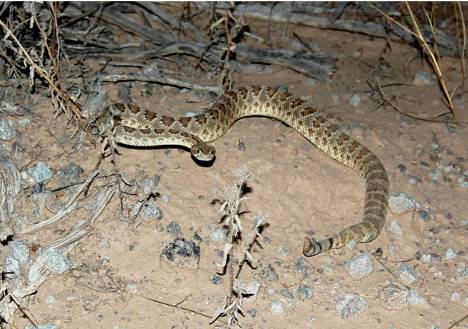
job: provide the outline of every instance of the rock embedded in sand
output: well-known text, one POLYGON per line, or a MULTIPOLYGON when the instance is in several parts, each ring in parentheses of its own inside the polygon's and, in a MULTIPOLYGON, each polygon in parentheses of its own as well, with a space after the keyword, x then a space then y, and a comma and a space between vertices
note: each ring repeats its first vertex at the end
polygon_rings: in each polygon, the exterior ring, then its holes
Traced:
POLYGON ((366 302, 362 297, 357 294, 353 293, 346 293, 339 296, 336 300, 336 313, 341 319, 345 319, 351 316, 359 314, 366 310, 368 306, 366 302))

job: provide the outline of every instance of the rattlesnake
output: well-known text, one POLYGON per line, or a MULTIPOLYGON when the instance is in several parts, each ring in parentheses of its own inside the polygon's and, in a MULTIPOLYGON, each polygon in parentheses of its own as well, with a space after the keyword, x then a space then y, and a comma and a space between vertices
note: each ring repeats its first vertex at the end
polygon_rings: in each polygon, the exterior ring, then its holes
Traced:
POLYGON ((358 172, 365 180, 365 198, 364 213, 360 222, 344 229, 332 237, 319 241, 305 237, 302 253, 307 256, 313 256, 330 249, 342 247, 350 241, 369 242, 377 237, 385 222, 389 184, 388 176, 380 160, 371 151, 342 132, 319 111, 301 99, 269 87, 243 87, 236 90, 227 92, 210 110, 192 117, 174 117, 151 112, 132 104, 111 104, 109 110, 114 115, 109 119, 103 119, 97 124, 99 131, 108 130, 110 123, 114 140, 119 143, 132 146, 147 146, 177 145, 188 147, 195 158, 202 161, 212 161, 215 156, 215 149, 206 143, 213 141, 225 134, 237 119, 252 116, 263 116, 279 120, 293 128, 332 158, 358 172))

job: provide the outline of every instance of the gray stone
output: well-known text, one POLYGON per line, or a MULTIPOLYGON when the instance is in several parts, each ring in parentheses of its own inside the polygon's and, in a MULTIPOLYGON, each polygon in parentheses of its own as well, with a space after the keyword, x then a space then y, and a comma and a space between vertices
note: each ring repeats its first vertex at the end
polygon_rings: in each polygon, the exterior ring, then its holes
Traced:
POLYGON ((224 228, 217 228, 217 229, 213 231, 210 235, 210 240, 214 243, 225 242, 228 236, 228 230, 224 228))
POLYGON ((297 289, 296 291, 299 297, 299 299, 303 300, 306 299, 311 299, 313 295, 313 290, 310 286, 305 284, 301 284, 297 289))
POLYGON ((22 173, 22 178, 28 182, 28 183, 35 184, 37 183, 44 182, 52 177, 53 173, 45 163, 41 161, 38 161, 34 166, 30 167, 27 171, 22 173))
POLYGON ((398 269, 398 273, 401 279, 407 284, 411 284, 417 281, 419 277, 419 275, 416 271, 405 264, 404 263, 400 263, 400 265, 398 269))
POLYGON ((271 264, 267 264, 269 265, 264 266, 260 272, 260 276, 270 282, 274 282, 279 280, 279 277, 275 270, 271 264))
POLYGON ((167 232, 171 234, 172 235, 176 236, 180 234, 181 234, 181 228, 179 224, 173 221, 167 226, 167 232))
POLYGON ((448 248, 445 255, 445 259, 448 260, 452 260, 456 258, 457 254, 458 253, 454 252, 451 248, 448 248))
POLYGON ((24 118, 17 121, 19 127, 24 128, 30 125, 31 121, 31 120, 27 118, 24 118))
POLYGON ((468 268, 464 262, 462 262, 458 265, 457 272, 457 276, 459 280, 463 280, 468 277, 468 268))
POLYGON ((4 264, 4 268, 5 276, 9 278, 18 277, 20 273, 20 261, 15 258, 11 256, 7 256, 5 259, 4 264))
POLYGON ((211 279, 211 282, 216 285, 220 284, 222 282, 222 278, 221 277, 217 275, 213 275, 211 279))
POLYGON ((395 220, 393 220, 390 224, 389 229, 391 233, 397 235, 402 236, 404 233, 403 229, 401 227, 397 221, 395 220))
POLYGON ((200 248, 195 242, 187 240, 183 238, 177 238, 165 247, 162 254, 167 260, 174 263, 179 266, 186 267, 198 267, 200 256, 200 248))
POLYGON ((295 263, 295 267, 296 269, 301 275, 303 279, 307 278, 309 276, 310 266, 303 258, 299 258, 295 263))
POLYGON ((403 308, 409 301, 409 291, 405 288, 396 284, 392 283, 385 286, 380 289, 378 295, 382 302, 385 308, 392 310, 398 310, 403 308))
POLYGON ((430 219, 430 215, 428 211, 424 210, 419 210, 417 211, 419 218, 420 216, 420 219, 424 221, 428 221, 430 219))
POLYGON ((261 286, 260 282, 256 281, 237 281, 236 287, 236 291, 242 293, 245 297, 255 299, 261 287, 261 286))
POLYGON ((358 107, 359 106, 361 102, 361 98, 358 94, 354 94, 353 97, 352 95, 349 101, 350 105, 354 107, 358 107))
POLYGON ((25 264, 29 259, 30 254, 28 246, 22 242, 17 240, 16 240, 9 242, 9 246, 11 251, 11 255, 21 263, 19 264, 25 264))
POLYGON ((339 296, 336 300, 336 312, 339 318, 344 319, 348 318, 349 316, 356 315, 361 313, 367 309, 367 303, 362 297, 357 294, 353 293, 347 293, 339 296))
POLYGON ((426 298, 420 294, 419 293, 418 291, 411 289, 409 292, 409 303, 412 305, 428 305, 428 302, 426 298))
POLYGON ((371 255, 366 252, 360 254, 352 257, 352 259, 348 262, 346 267, 348 271, 352 278, 357 279, 361 279, 371 274, 373 270, 373 263, 371 255))
POLYGON ((157 206, 153 200, 150 200, 143 205, 140 211, 140 216, 145 220, 161 220, 163 217, 163 213, 161 209, 157 206))
POLYGON ((160 176, 156 175, 155 176, 151 178, 149 177, 145 177, 141 183, 142 189, 143 189, 143 193, 147 195, 154 194, 156 194, 158 185, 160 180, 160 176))
POLYGON ((283 303, 280 301, 273 301, 271 304, 271 311, 274 313, 279 314, 284 312, 284 310, 283 303))
POLYGON ((40 253, 33 264, 29 269, 28 278, 30 283, 34 283, 40 280, 43 275, 44 267, 48 270, 53 273, 61 274, 70 269, 73 265, 71 261, 60 251, 54 248, 50 248, 45 250, 40 253))
POLYGON ((284 297, 291 299, 295 298, 294 297, 294 296, 291 291, 287 289, 284 289, 280 291, 280 294, 284 297))
POLYGON ((0 119, 0 140, 5 140, 5 141, 14 139, 16 137, 17 133, 13 128, 12 126, 12 122, 9 120, 0 119))
POLYGON ((392 193, 389 198, 389 207, 392 212, 396 214, 401 214, 407 211, 415 208, 419 208, 419 204, 416 202, 412 196, 406 193, 392 193))

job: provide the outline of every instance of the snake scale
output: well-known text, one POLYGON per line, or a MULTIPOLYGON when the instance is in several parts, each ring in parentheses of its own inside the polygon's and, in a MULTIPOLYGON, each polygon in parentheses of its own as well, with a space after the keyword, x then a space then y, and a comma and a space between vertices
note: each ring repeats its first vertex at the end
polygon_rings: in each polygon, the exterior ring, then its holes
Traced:
POLYGON ((365 179, 365 197, 364 212, 360 222, 345 228, 333 236, 319 241, 306 237, 304 241, 303 252, 305 256, 313 256, 330 249, 341 248, 352 240, 359 242, 370 242, 378 236, 385 222, 389 184, 388 176, 384 167, 376 155, 341 131, 319 111, 303 100, 288 93, 269 87, 242 87, 236 90, 230 91, 220 98, 210 110, 191 117, 184 116, 174 117, 147 111, 133 104, 111 104, 108 109, 113 115, 109 121, 99 123, 99 130, 108 129, 110 124, 115 142, 126 145, 150 147, 168 145, 177 145, 189 148, 193 156, 200 161, 212 161, 215 156, 215 148, 205 143, 211 142, 226 134, 235 121, 244 117, 257 116, 269 117, 283 122, 301 134, 309 141, 336 161, 352 168, 365 179))

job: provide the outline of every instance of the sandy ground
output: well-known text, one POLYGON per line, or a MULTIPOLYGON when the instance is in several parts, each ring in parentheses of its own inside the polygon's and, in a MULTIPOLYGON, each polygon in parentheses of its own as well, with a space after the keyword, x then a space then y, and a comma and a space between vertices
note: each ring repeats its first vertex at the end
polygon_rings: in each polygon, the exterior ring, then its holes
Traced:
MULTIPOLYGON (((384 53, 385 42, 358 35, 292 27, 307 40, 316 42, 322 51, 338 55, 337 72, 329 83, 320 83, 279 67, 272 67, 263 72, 234 74, 236 86, 252 85, 286 86, 288 90, 328 113, 335 115, 340 126, 378 155, 389 173, 392 193, 407 193, 420 205, 401 214, 390 213, 381 235, 372 243, 355 245, 307 259, 300 253, 306 232, 326 236, 358 220, 362 210, 364 192, 362 179, 351 170, 333 161, 293 130, 278 122, 263 118, 244 119, 236 123, 228 134, 213 143, 217 150, 217 160, 209 167, 199 166, 184 149, 137 149, 118 147, 117 168, 134 178, 142 172, 148 177, 161 176, 155 203, 163 212, 162 219, 141 220, 131 224, 120 220, 119 199, 115 197, 97 220, 90 234, 81 239, 68 256, 75 269, 49 278, 25 304, 37 323, 54 325, 58 328, 196 328, 224 327, 225 317, 209 326, 209 318, 222 303, 229 289, 229 275, 217 275, 216 263, 220 263, 225 242, 213 240, 212 233, 220 229, 218 206, 209 204, 217 195, 215 191, 234 184, 238 169, 248 168, 252 175, 247 184, 252 188, 242 207, 250 212, 243 217, 243 230, 250 231, 254 214, 264 213, 268 224, 252 253, 257 262, 257 268, 243 267, 239 280, 261 284, 257 297, 244 303, 245 317, 240 319, 244 328, 448 328, 468 313, 467 276, 467 249, 468 193, 466 172, 468 155, 466 126, 415 120, 399 114, 389 106, 379 106, 378 93, 365 82, 379 77, 381 84, 396 84, 382 89, 404 112, 427 119, 447 110, 440 90, 434 79, 423 85, 413 82, 417 72, 433 73, 413 48, 395 44, 384 53), (178 236, 200 245, 199 266, 178 266, 166 260, 162 252, 178 236), (379 247, 383 253, 380 259, 371 255, 372 273, 359 279, 351 277, 347 263, 356 256, 373 254, 379 247), (358 294, 368 306, 359 311, 350 308, 351 315, 343 320, 336 310, 345 293, 358 294), (382 291, 392 283, 404 290, 393 305, 382 291), (410 283, 398 273, 403 263, 416 272, 416 280, 410 283), (403 296, 410 290, 421 297, 409 299, 403 296), (360 102, 354 107, 352 99, 359 95, 360 102)), ((73 131, 63 117, 50 121, 51 107, 45 98, 35 98, 30 125, 21 129, 24 166, 43 160, 57 177, 59 170, 74 162, 84 169, 84 178, 91 171, 99 156, 99 147, 86 142, 77 151, 73 131)), ((132 101, 142 106, 176 115, 207 107, 207 98, 174 88, 136 84, 132 88, 132 101)), ((64 222, 20 238, 31 248, 31 258, 35 257, 33 245, 41 246, 64 234, 80 220, 80 215, 73 215, 64 222)), ((29 223, 51 216, 52 212, 42 207, 38 216, 32 215, 39 202, 32 193, 21 210, 29 223)), ((462 85, 459 62, 444 60, 451 87, 462 85)), ((44 203, 54 212, 70 197, 71 191, 48 194, 44 203)), ((466 93, 457 96, 457 104, 466 122, 468 118, 466 93)), ((15 328, 22 328, 30 322, 18 311, 15 317, 15 328)), ((101 165, 102 172, 111 172, 112 166, 109 157, 101 165)), ((114 99, 118 98, 116 85, 107 85, 107 89, 114 99)), ((2 259, 11 252, 7 244, 0 247, 2 259)), ((468 328, 466 320, 453 328, 468 328)), ((53 178, 49 188, 59 185, 53 178)))

